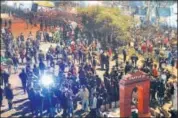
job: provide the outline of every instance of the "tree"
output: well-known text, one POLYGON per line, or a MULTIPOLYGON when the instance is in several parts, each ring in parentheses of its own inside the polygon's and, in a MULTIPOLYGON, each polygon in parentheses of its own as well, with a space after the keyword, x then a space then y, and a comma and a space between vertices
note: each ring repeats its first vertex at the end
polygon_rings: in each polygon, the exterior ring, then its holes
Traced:
POLYGON ((87 31, 91 34, 92 34, 97 31, 96 35, 101 33, 100 37, 103 42, 116 40, 116 39, 124 41, 128 41, 130 38, 129 28, 133 26, 133 18, 129 16, 123 15, 119 8, 108 7, 98 6, 89 6, 91 7, 82 8, 78 8, 77 11, 80 17, 81 16, 83 21, 84 22, 82 22, 85 27, 85 31, 87 31))

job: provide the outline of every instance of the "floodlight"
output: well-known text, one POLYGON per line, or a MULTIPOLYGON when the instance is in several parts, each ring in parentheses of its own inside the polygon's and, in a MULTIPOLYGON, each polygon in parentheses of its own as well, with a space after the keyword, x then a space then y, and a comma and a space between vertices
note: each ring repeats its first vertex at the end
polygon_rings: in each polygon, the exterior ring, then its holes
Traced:
POLYGON ((51 75, 43 75, 41 78, 41 82, 43 86, 48 87, 54 83, 53 78, 51 75))

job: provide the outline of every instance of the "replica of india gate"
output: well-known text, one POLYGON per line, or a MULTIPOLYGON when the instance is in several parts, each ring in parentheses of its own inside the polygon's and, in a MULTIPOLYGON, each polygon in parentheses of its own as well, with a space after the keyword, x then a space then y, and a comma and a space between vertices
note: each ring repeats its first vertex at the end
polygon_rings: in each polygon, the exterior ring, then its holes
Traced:
POLYGON ((125 75, 123 79, 121 79, 119 83, 120 89, 120 117, 130 117, 132 113, 131 111, 132 95, 134 89, 137 89, 137 101, 138 101, 136 106, 138 110, 138 116, 141 117, 149 117, 150 115, 149 105, 150 97, 150 79, 144 72, 138 71, 137 72, 125 75))

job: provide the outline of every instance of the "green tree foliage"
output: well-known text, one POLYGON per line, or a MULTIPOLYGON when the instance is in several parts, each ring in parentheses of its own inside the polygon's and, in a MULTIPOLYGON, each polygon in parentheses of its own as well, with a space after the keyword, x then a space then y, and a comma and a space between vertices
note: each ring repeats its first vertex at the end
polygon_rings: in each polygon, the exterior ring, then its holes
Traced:
POLYGON ((127 40, 130 38, 129 30, 133 25, 133 20, 131 16, 125 15, 121 12, 119 8, 112 7, 94 6, 88 6, 90 7, 82 8, 78 8, 77 11, 80 16, 82 16, 84 27, 85 25, 86 30, 89 30, 91 33, 93 30, 98 31, 102 34, 106 34, 104 36, 113 38, 114 35, 115 37, 115 38, 127 40))

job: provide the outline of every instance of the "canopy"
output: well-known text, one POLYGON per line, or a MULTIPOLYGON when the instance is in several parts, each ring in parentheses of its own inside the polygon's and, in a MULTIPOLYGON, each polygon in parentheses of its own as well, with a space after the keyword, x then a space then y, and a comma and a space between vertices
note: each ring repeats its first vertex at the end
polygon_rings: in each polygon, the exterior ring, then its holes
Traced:
POLYGON ((47 1, 35 1, 33 2, 39 5, 39 6, 48 7, 54 7, 55 6, 53 2, 47 1))

